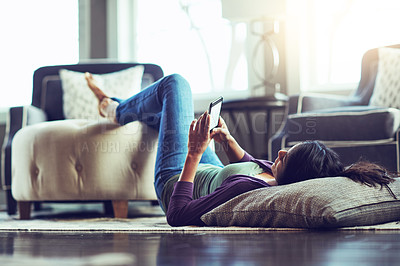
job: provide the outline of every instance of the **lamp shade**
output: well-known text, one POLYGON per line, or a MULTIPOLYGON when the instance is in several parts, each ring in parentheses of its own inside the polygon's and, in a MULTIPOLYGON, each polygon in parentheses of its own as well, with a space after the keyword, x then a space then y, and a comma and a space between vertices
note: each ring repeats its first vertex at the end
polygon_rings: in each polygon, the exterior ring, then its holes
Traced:
POLYGON ((281 17, 285 14, 285 0, 221 0, 222 6, 222 15, 223 17, 232 21, 245 21, 257 19, 275 19, 281 17))

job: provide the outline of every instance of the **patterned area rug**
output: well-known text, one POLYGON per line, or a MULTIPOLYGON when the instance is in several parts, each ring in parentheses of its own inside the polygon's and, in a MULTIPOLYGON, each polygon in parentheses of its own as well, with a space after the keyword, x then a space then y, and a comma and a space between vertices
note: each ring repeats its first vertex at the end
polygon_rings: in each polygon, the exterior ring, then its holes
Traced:
MULTIPOLYGON (((127 219, 117 219, 109 217, 104 217, 101 204, 82 204, 78 206, 74 204, 50 204, 41 211, 33 213, 31 220, 19 220, 18 215, 10 216, 4 211, 0 211, 0 231, 12 231, 35 232, 45 231, 62 232, 103 232, 150 233, 259 233, 275 231, 307 231, 307 229, 291 228, 269 228, 235 227, 197 227, 193 226, 177 227, 172 227, 167 224, 165 216, 159 207, 136 203, 129 207, 129 214, 127 219)), ((374 231, 379 230, 400 230, 400 221, 385 224, 368 226, 352 227, 336 229, 341 231, 356 230, 374 231)))

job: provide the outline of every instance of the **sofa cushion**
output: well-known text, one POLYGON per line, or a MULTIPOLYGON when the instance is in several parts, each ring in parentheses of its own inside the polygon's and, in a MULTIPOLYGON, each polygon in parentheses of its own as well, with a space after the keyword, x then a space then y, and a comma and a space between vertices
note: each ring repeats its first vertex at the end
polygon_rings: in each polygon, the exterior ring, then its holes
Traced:
POLYGON ((345 177, 329 177, 309 180, 293 184, 259 189, 248 192, 238 196, 205 214, 200 218, 209 226, 241 226, 264 227, 327 228, 368 225, 377 224, 400 220, 400 200, 396 199, 400 196, 400 178, 386 187, 371 187, 357 183, 345 177))
POLYGON ((322 111, 320 109, 318 113, 312 112, 289 115, 287 123, 288 129, 291 138, 287 141, 303 141, 311 139, 318 139, 324 141, 365 141, 389 139, 393 138, 396 131, 400 125, 400 110, 392 108, 384 108, 368 106, 353 106, 328 109, 322 111))
MULTIPOLYGON (((87 85, 83 72, 77 72, 63 69, 59 71, 62 84, 63 94, 63 107, 65 118, 70 119, 81 119, 96 120, 100 119, 98 112, 98 100, 90 90, 87 85)), ((98 85, 105 93, 111 97, 127 98, 135 94, 140 91, 144 68, 141 64, 140 65, 123 70, 105 74, 95 74, 93 75, 98 85)))
POLYGON ((375 83, 375 87, 372 96, 370 100, 370 105, 386 107, 391 107, 400 109, 400 49, 390 48, 384 47, 378 49, 379 56, 379 60, 378 71, 375 83))

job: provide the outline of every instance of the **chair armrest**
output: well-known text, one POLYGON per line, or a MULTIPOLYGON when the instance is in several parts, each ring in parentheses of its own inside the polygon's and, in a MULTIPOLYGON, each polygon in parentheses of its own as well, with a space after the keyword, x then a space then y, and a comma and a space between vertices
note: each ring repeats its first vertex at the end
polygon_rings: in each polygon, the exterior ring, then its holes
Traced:
POLYGON ((393 108, 383 108, 367 106, 356 106, 352 107, 347 107, 328 109, 317 113, 313 112, 289 115, 287 122, 287 142, 299 142, 311 139, 317 139, 323 141, 369 141, 394 139, 400 125, 400 110, 393 108))
POLYGON ((350 106, 364 105, 358 97, 352 96, 343 96, 324 94, 301 94, 299 95, 294 95, 289 98, 289 114, 299 113, 312 111, 324 109, 329 108, 343 107, 350 106))
POLYGON ((3 190, 9 190, 11 186, 11 147, 14 136, 18 130, 25 126, 42 122, 48 120, 44 111, 34 106, 19 106, 17 107, 11 107, 8 112, 8 116, 6 124, 6 131, 2 149, 2 160, 1 185, 3 190))

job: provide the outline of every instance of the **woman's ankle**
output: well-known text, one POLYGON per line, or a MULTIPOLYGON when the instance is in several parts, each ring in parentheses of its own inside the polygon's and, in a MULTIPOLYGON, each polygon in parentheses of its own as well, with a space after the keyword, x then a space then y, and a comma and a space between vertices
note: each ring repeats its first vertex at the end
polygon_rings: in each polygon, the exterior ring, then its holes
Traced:
POLYGON ((103 99, 99 104, 99 111, 100 115, 108 119, 112 122, 117 123, 116 114, 116 110, 119 104, 118 102, 111 99, 107 97, 108 98, 103 98, 103 99))

